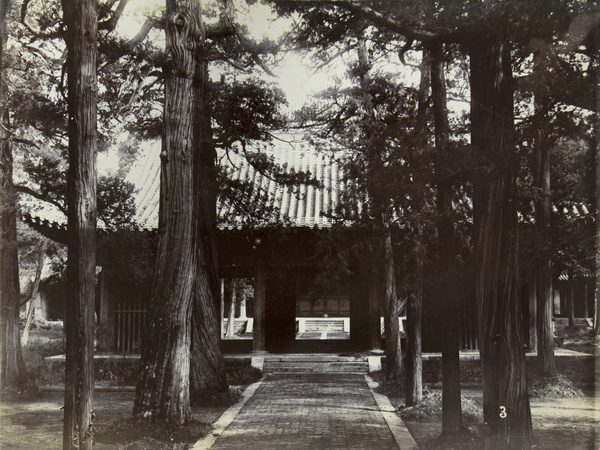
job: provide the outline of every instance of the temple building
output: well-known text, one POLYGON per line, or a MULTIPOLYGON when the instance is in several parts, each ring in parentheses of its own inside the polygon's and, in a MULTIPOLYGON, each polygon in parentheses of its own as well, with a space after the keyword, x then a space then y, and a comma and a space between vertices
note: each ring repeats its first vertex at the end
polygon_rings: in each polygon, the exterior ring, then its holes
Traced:
MULTIPOLYGON (((345 352, 383 349, 382 289, 372 267, 366 261, 348 277, 329 276, 324 266, 327 243, 335 233, 351 232, 351 227, 341 225, 334 213, 346 181, 341 167, 332 155, 317 153, 301 133, 279 134, 271 143, 254 144, 245 150, 266 156, 287 174, 310 173, 311 182, 289 185, 280 183, 267 173, 260 171, 244 157, 236 153, 219 151, 217 162, 222 174, 238 189, 237 196, 219 196, 217 207, 218 226, 217 253, 221 286, 218 308, 222 320, 221 335, 224 352, 345 352)), ((150 298, 150 286, 133 286, 110 275, 110 259, 99 245, 98 254, 97 318, 99 334, 105 350, 125 353, 139 352, 150 298)), ((126 179, 135 186, 136 225, 139 231, 151 239, 157 235, 160 185, 160 142, 140 151, 126 179)), ((459 319, 460 347, 464 349, 478 349, 474 298, 468 298, 463 304, 459 319)), ((24 217, 27 223, 48 237, 66 243, 66 218, 48 220, 40 214, 24 217)), ((425 351, 439 351, 439 339, 434 318, 435 304, 427 294, 424 304, 423 345, 425 351)), ((584 298, 578 302, 577 312, 586 316, 593 314, 592 290, 581 286, 584 298)), ((525 312, 531 302, 525 290, 523 301, 525 312)), ((401 332, 406 327, 405 317, 399 317, 401 332)))

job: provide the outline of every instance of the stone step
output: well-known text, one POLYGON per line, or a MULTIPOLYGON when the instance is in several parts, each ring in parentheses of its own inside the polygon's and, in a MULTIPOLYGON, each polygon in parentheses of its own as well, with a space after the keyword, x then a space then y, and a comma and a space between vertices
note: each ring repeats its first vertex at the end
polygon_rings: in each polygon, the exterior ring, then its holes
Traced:
POLYGON ((368 373, 368 365, 367 361, 359 361, 353 360, 347 361, 341 360, 332 360, 328 361, 324 360, 288 360, 264 359, 263 370, 264 373, 368 373))
POLYGON ((352 356, 341 356, 334 354, 291 354, 275 355, 271 354, 265 357, 265 362, 314 362, 318 363, 339 362, 365 362, 366 358, 362 355, 352 356))

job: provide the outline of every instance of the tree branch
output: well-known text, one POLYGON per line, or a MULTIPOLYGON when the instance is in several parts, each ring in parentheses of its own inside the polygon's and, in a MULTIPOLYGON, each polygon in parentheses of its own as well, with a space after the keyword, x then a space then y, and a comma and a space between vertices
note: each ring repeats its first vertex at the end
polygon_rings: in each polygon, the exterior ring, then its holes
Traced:
POLYGON ((436 32, 422 28, 419 28, 385 16, 371 8, 358 2, 345 1, 331 2, 339 7, 347 10, 368 20, 375 25, 382 27, 399 34, 411 40, 418 40, 424 42, 442 40, 445 42, 457 41, 459 37, 459 31, 451 29, 445 29, 436 32))
POLYGON ((56 200, 51 198, 44 194, 36 191, 26 186, 22 185, 15 185, 16 191, 30 195, 33 197, 51 204, 55 206, 62 212, 67 216, 67 208, 63 204, 56 200))
POLYGON ((208 26, 206 30, 206 39, 215 39, 220 37, 235 36, 240 44, 249 55, 254 63, 270 76, 277 77, 264 63, 259 57, 260 52, 257 45, 245 37, 234 24, 231 18, 231 2, 226 1, 226 11, 222 14, 221 14, 219 22, 211 26, 208 26))
POLYGON ((35 30, 27 21, 27 17, 28 7, 31 0, 24 0, 21 9, 20 22, 32 35, 30 42, 32 42, 38 39, 52 39, 63 38, 64 34, 64 28, 63 24, 60 24, 58 29, 52 32, 44 33, 39 30, 35 30))
POLYGON ((111 56, 99 67, 99 71, 101 71, 112 64, 117 61, 122 57, 128 54, 147 37, 150 31, 154 28, 155 24, 155 20, 148 18, 144 23, 139 31, 134 37, 121 47, 120 51, 115 53, 111 56))
MULTIPOLYGON (((111 33, 116 27, 118 23, 129 0, 120 0, 116 10, 107 20, 98 23, 98 30, 105 30, 111 33)), ((109 13, 116 0, 112 0, 106 5, 109 13)))

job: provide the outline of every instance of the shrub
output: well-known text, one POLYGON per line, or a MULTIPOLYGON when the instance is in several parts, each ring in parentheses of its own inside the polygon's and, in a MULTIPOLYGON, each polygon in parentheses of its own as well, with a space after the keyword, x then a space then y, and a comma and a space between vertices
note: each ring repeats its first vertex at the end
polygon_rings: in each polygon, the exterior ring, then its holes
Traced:
MULTIPOLYGON (((425 387, 423 401, 416 405, 409 407, 400 407, 399 410, 402 420, 420 422, 439 422, 442 418, 442 390, 431 390, 425 387)), ((483 412, 482 405, 469 398, 462 396, 461 399, 462 413, 464 422, 468 424, 476 424, 482 422, 483 412)))
POLYGON ((584 396, 583 392, 570 380, 564 374, 558 374, 552 377, 537 377, 529 380, 529 393, 531 398, 578 398, 584 396))
POLYGON ((96 359, 94 365, 96 386, 100 385, 121 386, 132 386, 136 385, 141 369, 141 363, 140 359, 134 358, 120 358, 116 359, 96 359))
POLYGON ((45 360, 46 357, 57 355, 65 353, 65 342, 64 338, 46 341, 33 341, 28 345, 23 348, 23 354, 28 374, 32 384, 38 387, 51 385, 55 386, 64 384, 64 378, 65 374, 64 367, 64 361, 54 360, 45 360))

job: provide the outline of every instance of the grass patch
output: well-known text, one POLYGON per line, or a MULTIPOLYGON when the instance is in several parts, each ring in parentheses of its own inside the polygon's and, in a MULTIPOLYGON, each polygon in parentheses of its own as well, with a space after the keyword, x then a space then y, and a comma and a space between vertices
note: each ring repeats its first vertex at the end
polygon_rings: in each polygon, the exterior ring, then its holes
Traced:
POLYGON ((529 395, 533 398, 579 398, 584 396, 584 393, 566 376, 560 373, 550 377, 536 377, 529 380, 529 395))
MULTIPOLYGON (((59 334, 51 339, 41 339, 30 340, 29 345, 23 347, 23 354, 31 385, 36 388, 43 386, 60 386, 64 384, 65 374, 65 360, 44 359, 50 356, 65 354, 65 340, 63 335, 59 334)), ((140 358, 117 357, 111 358, 98 358, 94 359, 95 383, 96 387, 136 386, 139 377, 141 364, 140 358)), ((246 386, 257 381, 262 378, 262 371, 251 366, 251 359, 241 359, 233 358, 226 360, 226 374, 228 384, 234 386, 246 386)), ((210 396, 206 396, 207 403, 229 404, 233 400, 225 398, 210 400, 210 396)), ((233 393, 226 393, 228 397, 236 398, 237 394, 233 393)))
POLYGON ((159 425, 139 418, 132 418, 113 422, 95 433, 95 442, 114 446, 120 450, 141 450, 145 449, 166 450, 180 450, 189 449, 199 439, 207 434, 211 429, 211 424, 194 420, 184 425, 166 424, 159 425))
POLYGON ((380 384, 375 390, 377 392, 385 395, 390 398, 400 398, 404 397, 405 393, 405 381, 404 377, 399 379, 395 379, 391 380, 386 377, 383 371, 378 371, 370 374, 374 381, 380 384))
POLYGON ((225 392, 221 392, 212 390, 198 390, 190 393, 190 402, 192 406, 203 407, 231 406, 239 402, 242 397, 242 388, 234 387, 229 389, 225 392))
MULTIPOLYGON (((423 401, 416 405, 410 407, 400 406, 399 412, 403 420, 417 422, 438 422, 442 420, 442 391, 437 389, 424 388, 423 397, 423 401)), ((483 412, 483 408, 480 403, 469 398, 462 396, 461 401, 463 422, 468 425, 475 425, 482 423, 483 412)))
POLYGON ((64 383, 65 372, 64 367, 64 362, 56 361, 47 361, 43 358, 65 353, 65 338, 59 338, 46 341, 31 341, 27 346, 23 347, 23 354, 28 374, 33 385, 38 386, 60 385, 64 383))
POLYGON ((138 380, 141 368, 141 362, 139 359, 125 358, 119 359, 97 359, 94 361, 95 381, 95 386, 135 386, 138 380))
POLYGON ((594 350, 600 347, 600 342, 599 337, 594 336, 593 329, 588 327, 570 327, 565 327, 559 328, 558 332, 561 342, 561 347, 580 352, 594 355, 594 350))
POLYGON ((484 446, 484 442, 482 436, 465 429, 460 432, 446 435, 442 435, 424 445, 420 448, 427 450, 481 450, 484 446))
POLYGON ((263 375, 262 371, 252 366, 251 365, 251 359, 240 359, 235 358, 226 360, 225 366, 226 370, 227 381, 229 385, 238 386, 246 386, 260 380, 263 375))

